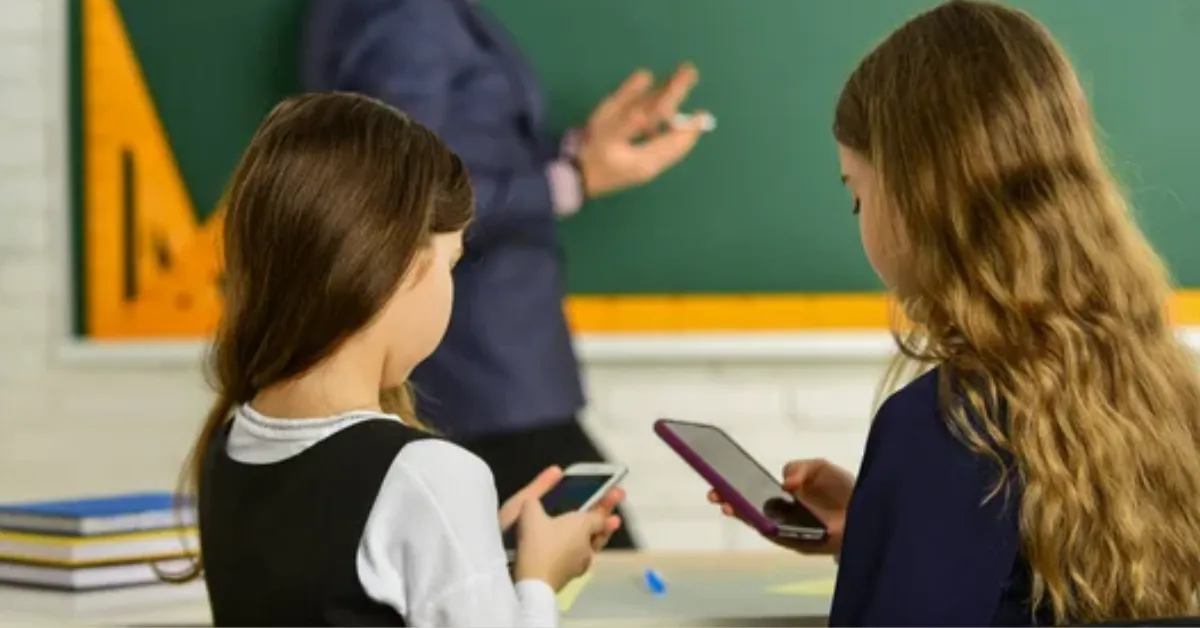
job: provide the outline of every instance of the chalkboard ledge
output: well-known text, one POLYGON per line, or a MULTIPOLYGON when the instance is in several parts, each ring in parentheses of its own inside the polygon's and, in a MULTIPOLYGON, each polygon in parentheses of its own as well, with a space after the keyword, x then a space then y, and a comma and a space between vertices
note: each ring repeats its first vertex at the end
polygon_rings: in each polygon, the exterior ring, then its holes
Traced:
MULTIPOLYGON (((658 362, 777 362, 822 363, 839 362, 862 363, 883 362, 895 353, 892 337, 884 331, 852 331, 757 333, 707 333, 701 332, 662 334, 585 334, 578 337, 577 345, 581 361, 587 364, 608 364, 658 362)), ((68 340, 59 347, 55 357, 65 366, 146 367, 193 367, 199 364, 207 348, 207 343, 191 341, 165 342, 131 342, 68 340)), ((1200 352, 1200 327, 1181 328, 1181 335, 1192 349, 1200 352)))
MULTIPOLYGON (((580 360, 587 364, 606 364, 632 362, 761 361, 823 362, 836 361, 881 361, 895 351, 891 336, 883 331, 866 330, 853 332, 716 333, 694 332, 682 333, 580 334, 576 344, 580 360)), ((202 359, 209 343, 190 341, 97 341, 77 340, 64 343, 57 356, 63 364, 72 366, 101 365, 108 367, 164 367, 197 365, 202 359)))
POLYGON ((813 332, 732 332, 720 333, 694 332, 663 334, 584 334, 579 336, 577 344, 581 360, 590 364, 666 361, 694 362, 713 361, 860 362, 876 362, 885 360, 895 353, 895 346, 891 335, 884 331, 865 330, 861 331, 813 332))

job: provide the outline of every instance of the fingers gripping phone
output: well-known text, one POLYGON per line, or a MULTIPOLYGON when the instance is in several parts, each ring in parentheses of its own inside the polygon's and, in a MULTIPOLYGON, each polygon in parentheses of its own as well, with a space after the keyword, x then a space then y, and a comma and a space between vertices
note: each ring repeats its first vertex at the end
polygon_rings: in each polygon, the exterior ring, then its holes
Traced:
POLYGON ((556 516, 574 511, 583 511, 591 509, 610 491, 618 485, 627 473, 627 466, 611 463, 576 463, 566 469, 562 478, 542 499, 543 506, 549 516, 556 516))
POLYGON ((820 542, 827 534, 827 528, 810 511, 785 490, 771 474, 723 430, 715 426, 661 418, 654 425, 655 433, 709 483, 713 488, 733 509, 737 515, 765 536, 793 540, 820 542))
MULTIPOLYGON (((612 489, 617 487, 628 472, 628 468, 624 465, 612 463, 577 463, 571 465, 565 470, 561 479, 554 487, 541 498, 542 506, 551 517, 575 511, 586 511, 598 504, 612 489)), ((516 543, 516 525, 504 533, 504 543, 510 564, 514 559, 516 543)))

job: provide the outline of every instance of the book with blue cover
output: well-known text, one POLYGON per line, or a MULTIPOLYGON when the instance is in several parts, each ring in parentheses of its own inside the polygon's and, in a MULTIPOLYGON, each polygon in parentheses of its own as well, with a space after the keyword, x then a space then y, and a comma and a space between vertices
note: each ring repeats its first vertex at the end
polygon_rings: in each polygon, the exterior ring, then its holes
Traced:
POLYGON ((175 495, 169 492, 141 492, 108 496, 0 505, 0 529, 50 535, 93 536, 139 532, 195 526, 194 512, 189 508, 177 510, 175 495))

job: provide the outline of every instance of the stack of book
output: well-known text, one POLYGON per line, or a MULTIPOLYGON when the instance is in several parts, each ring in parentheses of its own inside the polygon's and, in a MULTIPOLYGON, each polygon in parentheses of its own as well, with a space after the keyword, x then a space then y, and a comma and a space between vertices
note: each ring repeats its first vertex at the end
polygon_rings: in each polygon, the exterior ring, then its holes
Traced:
POLYGON ((159 579, 155 568, 167 574, 184 572, 199 549, 194 515, 189 509, 182 512, 176 509, 174 496, 169 493, 137 493, 81 499, 0 505, 0 582, 30 586, 78 591, 114 588, 157 583, 159 579))

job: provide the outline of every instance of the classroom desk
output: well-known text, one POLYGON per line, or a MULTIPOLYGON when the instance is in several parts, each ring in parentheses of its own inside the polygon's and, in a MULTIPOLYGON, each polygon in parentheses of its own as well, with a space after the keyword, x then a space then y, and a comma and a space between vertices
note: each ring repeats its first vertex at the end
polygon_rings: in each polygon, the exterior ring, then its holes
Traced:
MULTIPOLYGON (((703 626, 825 626, 835 566, 830 559, 802 557, 780 550, 728 553, 607 552, 598 558, 591 575, 562 621, 564 628, 703 626), (654 596, 645 588, 643 577, 648 567, 661 574, 668 588, 663 595, 654 596)), ((112 626, 204 626, 210 621, 202 585, 193 584, 166 589, 120 592, 124 598, 107 594, 65 594, 0 587, 0 625, 49 625, 87 627, 112 626)))

